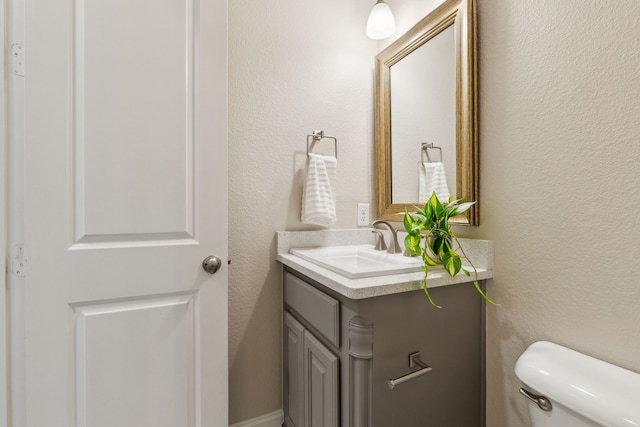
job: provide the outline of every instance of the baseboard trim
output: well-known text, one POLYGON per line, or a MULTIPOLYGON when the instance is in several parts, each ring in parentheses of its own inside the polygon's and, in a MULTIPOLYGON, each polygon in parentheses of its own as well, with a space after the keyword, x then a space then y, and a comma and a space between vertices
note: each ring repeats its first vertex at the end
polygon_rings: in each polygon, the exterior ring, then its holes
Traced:
POLYGON ((284 421, 284 415, 283 410, 279 410, 272 413, 268 414, 252 419, 233 424, 229 427, 281 427, 284 421))

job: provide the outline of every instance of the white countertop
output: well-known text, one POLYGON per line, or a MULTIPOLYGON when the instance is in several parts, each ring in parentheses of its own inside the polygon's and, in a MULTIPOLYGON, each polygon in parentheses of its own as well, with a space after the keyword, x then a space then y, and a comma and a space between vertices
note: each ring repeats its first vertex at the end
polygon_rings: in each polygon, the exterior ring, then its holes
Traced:
MULTIPOLYGON (((361 299, 422 289, 421 282, 424 276, 423 272, 396 274, 366 278, 350 279, 289 253, 292 248, 366 244, 373 244, 373 236, 370 229, 359 229, 355 230, 334 230, 287 232, 277 232, 277 260, 283 264, 301 273, 334 291, 350 299, 361 299)), ((491 241, 483 240, 459 239, 467 254, 472 260, 477 270, 477 280, 483 280, 493 277, 493 246, 491 241)), ((474 280, 474 273, 469 277, 462 273, 452 278, 440 265, 429 269, 427 280, 427 286, 431 288, 469 282, 474 280)))

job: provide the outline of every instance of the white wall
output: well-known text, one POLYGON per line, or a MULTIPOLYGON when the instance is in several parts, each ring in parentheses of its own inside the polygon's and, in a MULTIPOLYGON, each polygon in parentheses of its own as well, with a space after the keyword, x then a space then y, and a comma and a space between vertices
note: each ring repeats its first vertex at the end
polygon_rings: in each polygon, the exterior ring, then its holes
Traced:
MULTIPOLYGON (((229 56, 230 93, 229 114, 230 256, 232 260, 229 279, 230 347, 230 423, 246 420, 281 409, 281 294, 280 267, 275 261, 275 231, 313 229, 300 223, 302 171, 306 160, 306 135, 317 129, 338 138, 337 211, 338 222, 333 228, 355 228, 357 202, 373 201, 373 58, 376 53, 376 44, 365 36, 366 21, 371 4, 370 0, 316 0, 312 1, 284 0, 269 2, 257 0, 234 0, 229 2, 230 13, 229 56)), ((333 143, 325 142, 323 146, 333 153, 333 143)))
MULTIPOLYGON (((480 169, 480 227, 457 229, 460 236, 494 239, 496 252, 494 279, 489 284, 490 296, 503 304, 497 308, 489 307, 487 327, 488 421, 490 427, 523 427, 527 425, 525 406, 512 368, 517 357, 531 343, 545 338, 640 372, 640 309, 640 289, 630 271, 640 255, 640 174, 637 165, 640 154, 640 52, 638 48, 640 4, 637 0, 478 0, 479 37, 480 169)), ((274 258, 274 230, 308 228, 299 223, 300 171, 304 163, 304 136, 318 127, 339 138, 339 222, 334 228, 354 227, 356 201, 374 201, 372 147, 372 58, 388 41, 376 45, 364 37, 364 25, 373 0, 278 1, 234 0, 230 4, 230 251, 233 261, 230 277, 231 422, 253 418, 280 409, 280 278, 274 258)), ((389 0, 401 33, 441 2, 432 0, 389 0)))
POLYGON ((633 0, 542 0, 519 2, 508 0, 479 0, 481 205, 481 225, 475 235, 494 239, 496 251, 495 280, 490 284, 491 296, 504 304, 501 308, 488 308, 488 422, 490 426, 517 427, 527 425, 523 401, 518 394, 513 368, 516 358, 531 343, 545 338, 640 372, 640 288, 633 274, 635 261, 640 258, 640 175, 638 167, 640 156, 640 26, 640 2, 633 0))

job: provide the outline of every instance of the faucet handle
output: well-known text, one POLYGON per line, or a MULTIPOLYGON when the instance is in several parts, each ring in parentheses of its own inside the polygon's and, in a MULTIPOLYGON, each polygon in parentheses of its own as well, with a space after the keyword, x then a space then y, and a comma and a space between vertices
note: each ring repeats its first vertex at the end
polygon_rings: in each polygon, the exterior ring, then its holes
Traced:
POLYGON ((392 231, 392 232, 394 248, 393 252, 389 251, 391 253, 398 253, 398 254, 403 252, 402 248, 400 246, 396 228, 395 230, 394 228, 392 231))
POLYGON ((375 250, 382 251, 388 250, 387 249, 384 239, 384 236, 381 230, 371 230, 373 231, 371 232, 376 234, 376 239, 375 250))
POLYGON ((390 231, 391 235, 390 237, 391 239, 390 245, 386 252, 391 253, 389 254, 401 253, 402 251, 399 244, 397 235, 397 231, 388 221, 380 220, 376 220, 372 222, 371 226, 374 227, 379 224, 384 226, 390 231))

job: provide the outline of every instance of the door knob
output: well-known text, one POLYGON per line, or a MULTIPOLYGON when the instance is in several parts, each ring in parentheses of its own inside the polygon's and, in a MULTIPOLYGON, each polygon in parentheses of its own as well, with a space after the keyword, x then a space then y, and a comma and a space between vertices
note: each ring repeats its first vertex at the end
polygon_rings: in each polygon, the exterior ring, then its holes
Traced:
POLYGON ((202 266, 205 271, 211 274, 213 274, 217 272, 220 268, 222 264, 221 260, 217 257, 212 255, 205 258, 202 263, 202 266))

